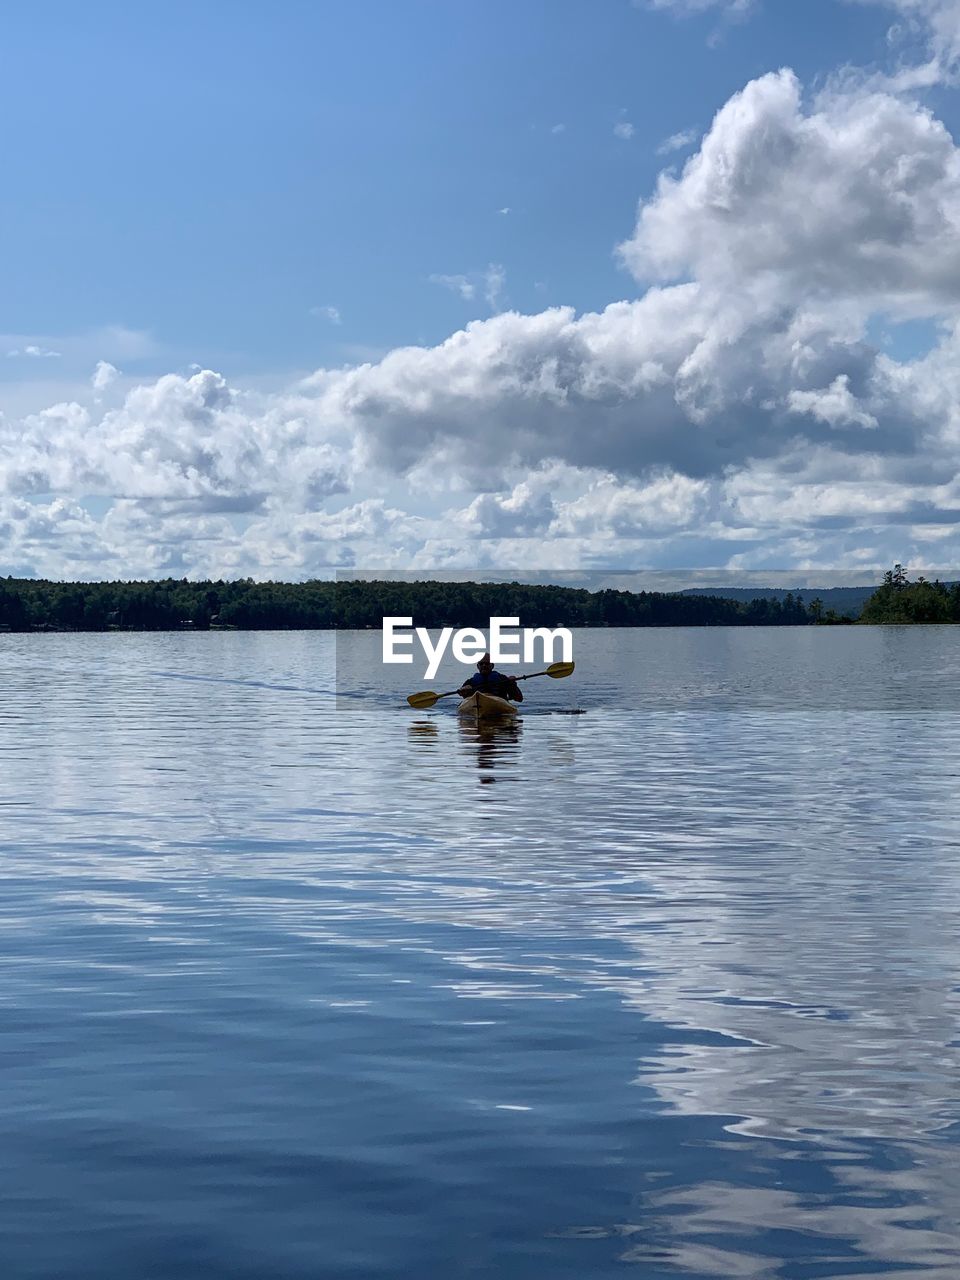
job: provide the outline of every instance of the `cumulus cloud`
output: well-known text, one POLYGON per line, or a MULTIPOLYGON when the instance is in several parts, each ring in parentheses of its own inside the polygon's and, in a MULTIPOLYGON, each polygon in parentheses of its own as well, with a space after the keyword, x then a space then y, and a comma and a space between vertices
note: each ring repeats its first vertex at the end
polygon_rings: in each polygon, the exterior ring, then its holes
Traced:
POLYGON ((663 173, 619 251, 640 294, 584 315, 560 306, 533 315, 504 310, 505 269, 497 263, 467 275, 432 277, 432 281, 492 310, 435 346, 409 346, 353 367, 321 370, 288 390, 255 397, 208 369, 143 382, 111 408, 71 399, 18 419, 0 417, 0 519, 8 565, 91 574, 94 570, 303 576, 337 564, 408 567, 699 563, 837 565, 960 554, 960 155, 943 123, 906 95, 861 82, 808 98, 786 68, 751 82, 725 105, 680 173, 663 173), (931 317, 940 323, 937 345, 921 358, 901 359, 870 341, 871 318, 931 317))
POLYGON ((119 375, 117 368, 109 362, 102 360, 98 361, 91 379, 91 385, 95 391, 100 392, 105 390, 115 382, 119 375))
MULTIPOLYGON (((369 464, 408 473, 432 457, 476 484, 493 484, 456 518, 477 537, 563 536, 585 528, 586 513, 598 508, 612 527, 627 528, 624 515, 652 502, 650 474, 685 498, 672 515, 679 529, 682 510, 693 510, 716 539, 767 540, 774 524, 758 522, 759 504, 739 502, 732 477, 762 476, 770 492, 777 473, 801 495, 790 511, 829 511, 829 520, 857 519, 905 514, 888 496, 907 476, 932 489, 925 508, 911 498, 912 536, 954 521, 947 486, 956 472, 960 386, 948 369, 952 335, 927 359, 899 364, 866 340, 866 323, 873 313, 948 316, 955 306, 960 272, 957 151, 943 125, 919 105, 871 89, 824 95, 807 106, 792 72, 763 76, 726 104, 680 177, 663 176, 621 252, 640 280, 659 279, 641 298, 581 316, 564 307, 527 317, 513 312, 473 324, 438 347, 396 351, 377 365, 313 380, 312 388, 335 419, 346 414, 369 464), (541 468, 558 459, 588 476, 598 469, 616 473, 630 493, 592 480, 573 506, 509 484, 511 467, 541 468), (854 499, 857 486, 875 491, 875 500, 854 499), (808 476, 800 459, 817 459, 808 476)), ((657 521, 636 519, 633 530, 654 529, 657 521)))
POLYGON ((855 298, 862 307, 929 315, 956 301, 960 287, 960 167, 957 150, 946 128, 927 110, 889 94, 867 92, 826 96, 805 112, 797 76, 786 70, 754 80, 719 112, 698 153, 686 165, 680 178, 662 174, 654 197, 641 203, 635 233, 619 247, 623 261, 640 280, 695 278, 721 288, 725 284, 790 299, 808 295, 855 298))
POLYGON ((119 407, 97 414, 77 403, 61 403, 18 422, 0 421, 0 490, 17 495, 54 493, 180 504, 184 510, 251 512, 284 495, 302 507, 347 489, 348 456, 320 434, 311 420, 310 408, 293 397, 275 398, 261 407, 229 388, 223 378, 209 370, 185 378, 172 374, 130 390, 119 407))
POLYGON ((878 424, 876 418, 862 408, 851 392, 849 375, 841 374, 827 389, 810 391, 793 390, 789 393, 788 402, 790 409, 797 413, 807 413, 831 426, 861 426, 865 428, 876 428, 878 424))
POLYGON ((518 484, 507 494, 479 494, 464 511, 454 513, 454 521, 470 535, 488 538, 509 538, 547 533, 556 515, 551 493, 532 478, 518 484))
POLYGON ((673 472, 654 475, 646 484, 633 485, 612 474, 601 475, 578 497, 564 505, 558 513, 556 532, 560 536, 606 536, 610 538, 638 538, 667 532, 674 533, 700 522, 709 509, 712 490, 710 483, 673 472))
POLYGON ((822 392, 843 376, 848 396, 864 399, 864 410, 879 420, 869 447, 891 450, 910 446, 920 426, 892 372, 895 367, 860 339, 833 329, 817 311, 792 310, 779 303, 760 308, 753 299, 714 291, 694 283, 650 289, 639 301, 613 304, 601 312, 578 316, 569 308, 556 308, 531 316, 511 312, 472 324, 437 347, 399 349, 375 365, 314 375, 306 384, 324 417, 346 424, 369 464, 402 474, 435 457, 475 479, 502 471, 505 465, 535 466, 550 459, 637 475, 665 465, 693 476, 715 474, 748 458, 774 455, 803 431, 810 441, 838 441, 853 449, 865 448, 860 421, 816 418, 800 425, 789 396, 794 392, 822 392))
POLYGON ((627 121, 620 121, 614 124, 613 129, 614 136, 624 141, 629 141, 633 136, 635 131, 633 124, 627 121))

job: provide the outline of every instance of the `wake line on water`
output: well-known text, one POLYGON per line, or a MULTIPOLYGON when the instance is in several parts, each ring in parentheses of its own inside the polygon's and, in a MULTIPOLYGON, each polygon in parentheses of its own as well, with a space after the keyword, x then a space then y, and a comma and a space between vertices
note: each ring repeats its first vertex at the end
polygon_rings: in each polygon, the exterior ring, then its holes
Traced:
MULTIPOLYGON (((232 677, 220 677, 171 671, 155 670, 149 673, 157 678, 194 682, 211 683, 275 691, 303 693, 321 696, 385 703, 396 705, 394 695, 356 690, 349 691, 325 688, 313 688, 232 677)), ((525 706, 522 714, 527 716, 551 714, 566 715, 576 715, 587 714, 583 708, 570 709, 525 706)))
POLYGON ((171 671, 151 671, 151 675, 161 678, 187 681, 223 684, 279 691, 313 694, 338 698, 350 698, 367 700, 382 699, 383 695, 372 694, 359 691, 348 691, 325 688, 313 688, 237 678, 200 675, 171 671))

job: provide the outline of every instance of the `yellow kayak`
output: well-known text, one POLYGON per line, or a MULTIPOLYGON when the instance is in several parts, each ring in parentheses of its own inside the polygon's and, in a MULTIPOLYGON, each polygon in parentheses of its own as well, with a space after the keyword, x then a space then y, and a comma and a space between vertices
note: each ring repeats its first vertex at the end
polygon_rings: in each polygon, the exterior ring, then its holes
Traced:
POLYGON ((458 713, 484 719, 492 718, 515 717, 517 713, 517 705, 511 701, 489 693, 477 692, 462 700, 458 708, 458 713))

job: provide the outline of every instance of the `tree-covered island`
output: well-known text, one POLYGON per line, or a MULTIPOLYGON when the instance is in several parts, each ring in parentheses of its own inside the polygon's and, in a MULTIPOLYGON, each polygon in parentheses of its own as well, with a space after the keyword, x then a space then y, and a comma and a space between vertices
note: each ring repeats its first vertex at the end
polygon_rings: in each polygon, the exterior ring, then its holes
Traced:
POLYGON ((868 624, 952 623, 960 622, 960 581, 947 584, 937 581, 929 581, 921 575, 911 582, 902 566, 898 564, 885 574, 881 585, 864 605, 860 617, 860 622, 868 624))
POLYGON ((801 593, 777 592, 746 599, 741 588, 733 598, 690 591, 681 593, 633 592, 610 589, 596 591, 550 585, 423 581, 327 581, 285 582, 156 580, 77 583, 0 577, 0 631, 24 631, 356 629, 379 628, 385 615, 412 617, 416 626, 482 626, 490 616, 517 616, 522 626, 617 627, 715 626, 793 626, 862 623, 948 623, 960 621, 960 584, 910 580, 898 564, 863 604, 859 619, 826 607, 818 595, 806 601, 801 593))

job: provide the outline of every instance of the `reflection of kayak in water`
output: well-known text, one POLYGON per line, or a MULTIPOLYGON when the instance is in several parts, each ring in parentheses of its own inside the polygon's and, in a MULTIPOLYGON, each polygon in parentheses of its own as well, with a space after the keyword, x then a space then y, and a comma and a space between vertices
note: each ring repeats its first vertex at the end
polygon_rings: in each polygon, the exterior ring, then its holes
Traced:
POLYGON ((516 705, 508 700, 495 695, 483 692, 476 692, 460 702, 458 709, 459 714, 477 719, 498 719, 515 718, 517 714, 516 705))
POLYGON ((478 717, 474 711, 457 716, 457 730, 463 746, 468 754, 475 753, 475 762, 479 772, 478 781, 482 784, 516 780, 514 776, 521 746, 521 734, 525 719, 520 715, 507 713, 478 717))

